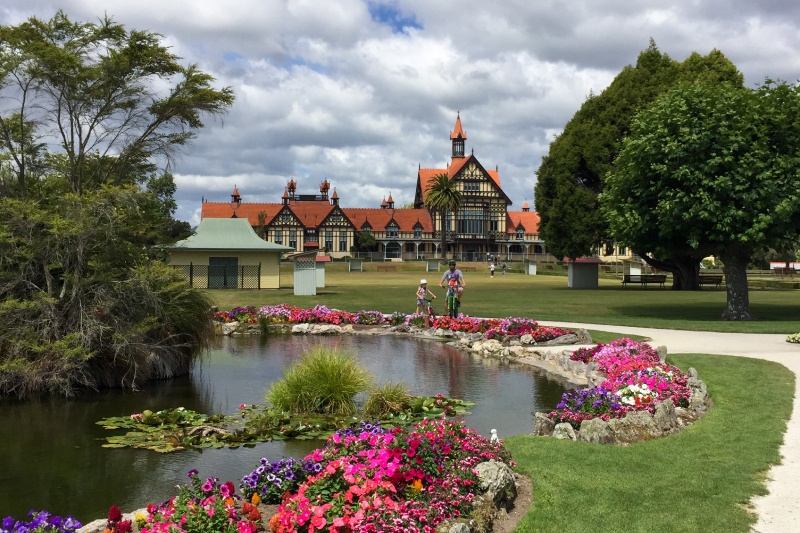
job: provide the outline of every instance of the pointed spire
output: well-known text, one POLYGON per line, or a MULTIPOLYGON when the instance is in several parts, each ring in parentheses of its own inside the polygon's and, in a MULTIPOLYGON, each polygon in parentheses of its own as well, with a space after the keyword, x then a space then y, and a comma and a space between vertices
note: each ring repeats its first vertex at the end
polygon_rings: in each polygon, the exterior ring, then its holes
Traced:
POLYGON ((459 138, 465 140, 468 138, 462 127, 460 119, 460 112, 457 113, 457 118, 454 129, 450 136, 451 140, 459 138))
POLYGON ((466 136, 465 132, 463 130, 460 119, 460 113, 458 113, 454 131, 451 133, 450 137, 452 144, 452 151, 451 158, 464 158, 464 152, 466 136))

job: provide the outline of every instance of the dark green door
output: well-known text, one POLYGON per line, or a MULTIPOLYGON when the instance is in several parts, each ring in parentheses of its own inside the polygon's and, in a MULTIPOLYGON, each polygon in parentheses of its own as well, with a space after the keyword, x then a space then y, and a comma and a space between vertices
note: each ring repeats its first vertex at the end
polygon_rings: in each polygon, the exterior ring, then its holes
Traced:
POLYGON ((238 288, 238 257, 209 257, 208 289, 234 289, 238 288))

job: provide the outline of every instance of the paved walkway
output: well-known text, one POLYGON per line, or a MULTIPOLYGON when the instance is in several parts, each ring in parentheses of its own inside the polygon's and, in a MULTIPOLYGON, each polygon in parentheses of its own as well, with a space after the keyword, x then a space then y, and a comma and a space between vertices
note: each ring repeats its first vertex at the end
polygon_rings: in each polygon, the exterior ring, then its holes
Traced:
MULTIPOLYGON (((668 353, 705 353, 757 358, 777 362, 794 372, 796 380, 796 392, 800 382, 800 344, 786 343, 786 335, 703 332, 574 323, 538 322, 543 325, 560 326, 571 328, 582 328, 645 336, 651 338, 650 344, 654 346, 666 345, 668 353)), ((792 413, 781 449, 782 463, 773 467, 769 472, 766 486, 769 493, 764 496, 755 497, 752 502, 759 519, 751 532, 756 533, 783 533, 800 532, 800 394, 795 392, 792 413)))

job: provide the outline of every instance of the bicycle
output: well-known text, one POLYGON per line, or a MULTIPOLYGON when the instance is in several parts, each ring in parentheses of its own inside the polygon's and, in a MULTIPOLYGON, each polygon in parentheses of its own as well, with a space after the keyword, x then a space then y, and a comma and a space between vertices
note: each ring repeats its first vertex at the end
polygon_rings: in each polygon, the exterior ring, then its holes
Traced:
POLYGON ((447 308, 449 317, 454 318, 458 317, 458 307, 459 305, 457 291, 458 284, 455 280, 451 280, 449 284, 446 299, 447 308))

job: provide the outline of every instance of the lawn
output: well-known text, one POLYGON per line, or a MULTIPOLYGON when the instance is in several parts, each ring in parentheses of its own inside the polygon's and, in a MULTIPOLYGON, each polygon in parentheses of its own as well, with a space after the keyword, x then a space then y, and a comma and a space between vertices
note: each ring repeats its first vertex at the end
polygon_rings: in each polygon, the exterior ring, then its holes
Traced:
MULTIPOLYGON (((751 310, 759 320, 749 322, 728 322, 720 319, 726 300, 725 290, 708 288, 698 291, 673 291, 669 289, 622 287, 619 279, 603 278, 597 290, 579 290, 567 288, 567 277, 548 275, 530 276, 515 272, 490 278, 487 270, 464 272, 466 285, 461 311, 471 316, 494 317, 524 316, 538 320, 577 322, 675 329, 759 333, 800 333, 800 290, 754 289, 750 291, 751 310)), ((429 279, 429 287, 440 299, 433 302, 438 310, 443 310, 444 291, 437 286, 442 273, 425 272, 423 263, 399 264, 397 272, 347 272, 345 263, 328 265, 325 277, 326 286, 317 290, 317 296, 294 296, 292 288, 293 276, 290 264, 283 266, 280 290, 216 290, 208 292, 221 309, 250 305, 258 306, 285 303, 306 307, 322 304, 347 311, 374 310, 390 313, 397 311, 413 313, 415 309, 415 294, 420 278, 429 279)))
POLYGON ((762 481, 766 470, 780 459, 778 451, 790 412, 795 383, 794 375, 786 368, 775 363, 754 359, 706 355, 680 354, 668 358, 684 370, 694 366, 707 384, 715 405, 704 417, 684 431, 670 437, 623 447, 598 445, 530 436, 510 437, 506 443, 521 471, 531 476, 534 486, 534 504, 518 526, 517 531, 558 532, 674 532, 678 531, 731 532, 749 532, 755 517, 746 510, 751 496, 764 493, 762 481))
MULTIPOLYGON (((752 496, 764 493, 764 473, 780 460, 779 452, 795 389, 795 376, 782 365, 760 360, 716 355, 681 354, 669 356, 669 361, 684 370, 694 366, 707 384, 715 406, 701 419, 678 435, 623 447, 595 445, 531 436, 515 436, 506 442, 520 470, 533 478, 534 502, 516 531, 591 532, 672 532, 677 531, 748 532, 756 519, 746 508, 752 496)), ((461 311, 472 316, 502 317, 518 316, 544 320, 710 331, 787 334, 800 332, 800 290, 750 290, 751 309, 760 320, 751 322, 726 322, 719 319, 727 298, 724 289, 683 292, 660 289, 622 288, 619 279, 602 279, 597 290, 568 290, 565 276, 528 276, 516 273, 490 278, 487 271, 465 272, 466 288, 461 311)), ((304 308, 319 304, 350 311, 367 310, 414 312, 414 294, 420 277, 426 277, 434 294, 441 296, 437 274, 405 265, 396 272, 345 272, 339 264, 326 271, 326 287, 318 290, 318 296, 294 297, 291 288, 291 269, 284 272, 280 291, 208 291, 222 310, 237 306, 288 303, 304 308)), ((605 342, 614 335, 605 333, 605 342)))

